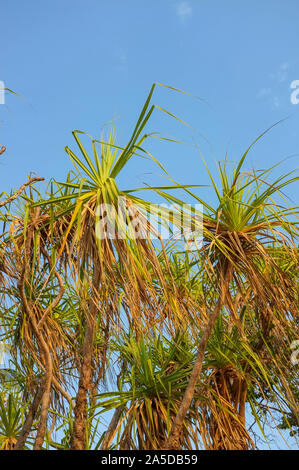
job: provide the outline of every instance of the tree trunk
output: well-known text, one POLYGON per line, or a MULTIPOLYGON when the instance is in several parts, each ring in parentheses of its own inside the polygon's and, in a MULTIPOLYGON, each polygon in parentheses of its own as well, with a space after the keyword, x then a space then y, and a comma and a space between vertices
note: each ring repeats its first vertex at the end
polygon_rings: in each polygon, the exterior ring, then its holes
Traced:
POLYGON ((208 324, 202 338, 201 338, 198 349, 198 353, 196 359, 183 399, 177 414, 174 420, 170 434, 165 448, 168 450, 172 449, 177 450, 181 450, 180 441, 180 433, 181 435, 184 420, 189 409, 194 395, 196 384, 200 375, 202 368, 204 353, 209 339, 221 308, 221 301, 219 300, 211 316, 208 324))
MULTIPOLYGON (((41 411, 41 418, 34 446, 34 450, 40 450, 42 446, 45 436, 47 415, 50 402, 51 387, 52 381, 52 372, 53 368, 51 355, 47 344, 37 325, 35 315, 25 293, 25 284, 28 267, 28 261, 30 258, 30 251, 32 236, 32 228, 27 234, 27 238, 24 253, 24 263, 18 284, 18 288, 20 293, 24 309, 28 316, 41 351, 41 356, 45 361, 45 376, 43 382, 40 387, 41 397, 37 404, 36 413, 41 400, 42 404, 41 411)), ((32 420, 33 422, 34 417, 33 415, 32 420)), ((25 439, 26 440, 28 433, 25 439)))
POLYGON ((78 389, 74 411, 75 416, 73 426, 73 431, 71 441, 71 450, 84 450, 86 441, 87 408, 87 396, 92 384, 92 364, 94 349, 94 340, 96 323, 97 307, 98 296, 97 293, 100 280, 100 270, 95 265, 92 283, 93 295, 89 302, 89 314, 87 320, 83 349, 83 361, 81 367, 78 389))
POLYGON ((180 438, 185 418, 190 407, 195 391, 196 385, 202 369, 204 354, 206 347, 221 309, 224 303, 232 276, 232 269, 228 267, 222 286, 220 297, 214 310, 211 315, 207 326, 199 343, 197 356, 182 402, 173 423, 169 437, 166 443, 165 449, 170 450, 181 450, 180 438))
POLYGON ((14 447, 14 450, 22 450, 25 445, 28 436, 31 430, 33 422, 37 413, 42 398, 43 392, 43 390, 41 386, 40 386, 36 393, 35 397, 29 410, 28 414, 27 414, 25 422, 22 429, 17 441, 14 447))
POLYGON ((113 440, 117 426, 123 410, 124 409, 123 405, 121 405, 116 408, 104 438, 101 446, 101 450, 108 450, 112 440, 113 440))
POLYGON ((52 375, 52 371, 53 369, 51 356, 49 350, 46 356, 46 369, 43 387, 43 394, 41 402, 41 410, 40 421, 36 437, 34 444, 34 450, 40 450, 43 444, 45 436, 47 419, 48 411, 50 404, 51 395, 52 375))

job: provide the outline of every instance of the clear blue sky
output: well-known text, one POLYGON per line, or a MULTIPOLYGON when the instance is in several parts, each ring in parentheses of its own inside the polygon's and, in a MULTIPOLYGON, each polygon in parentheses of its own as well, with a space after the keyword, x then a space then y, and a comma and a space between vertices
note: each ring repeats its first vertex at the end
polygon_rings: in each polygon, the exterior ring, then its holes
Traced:
MULTIPOLYGON (((72 129, 81 129, 98 137, 101 127, 111 119, 117 116, 118 142, 125 143, 152 83, 156 81, 174 86, 199 96, 208 102, 209 106, 197 100, 162 89, 156 91, 154 102, 181 117, 198 130, 205 138, 193 133, 157 111, 149 128, 192 143, 194 136, 207 161, 222 159, 227 149, 230 160, 236 160, 249 143, 269 125, 289 115, 288 120, 272 130, 248 157, 247 167, 263 168, 299 151, 299 106, 290 102, 290 83, 299 78, 299 2, 295 0, 209 0, 57 0, 45 1, 1 0, 1 19, 0 80, 23 97, 6 96, 6 106, 0 105, 0 144, 6 144, 7 152, 0 160, 0 187, 2 191, 20 185, 32 170, 47 178, 54 176, 62 180, 70 164, 63 148, 73 144, 72 129)), ((202 163, 196 151, 191 147, 160 143, 154 147, 156 155, 170 171, 173 177, 183 183, 207 184, 202 163)), ((158 174, 159 170, 142 162, 132 162, 129 172, 123 176, 123 187, 140 186, 143 181, 153 182, 149 172, 158 174)), ((297 168, 299 159, 297 154, 287 160, 280 171, 297 168)), ((291 196, 298 195, 298 187, 291 196)))
MULTIPOLYGON (((189 142, 187 146, 162 143, 151 143, 152 149, 174 178, 182 183, 204 184, 208 182, 201 159, 192 146, 195 139, 208 162, 222 159, 227 150, 230 161, 235 161, 257 135, 275 122, 286 117, 290 117, 270 132, 249 155, 245 168, 265 168, 289 156, 276 174, 298 168, 299 140, 299 106, 291 103, 291 82, 299 79, 299 0, 43 0, 1 0, 1 18, 0 79, 23 98, 6 94, 6 105, 0 105, 0 144, 6 145, 8 151, 0 159, 0 192, 21 185, 32 170, 45 178, 55 177, 62 181, 71 165, 63 149, 65 145, 73 145, 72 130, 79 129, 98 137, 104 123, 116 117, 118 144, 125 144, 153 81, 176 87, 203 98, 207 103, 163 89, 157 89, 153 102, 179 116, 197 129, 198 135, 156 111, 148 129, 189 142)), ((123 188, 141 186, 143 181, 158 182, 159 169, 143 161, 133 161, 121 179, 123 188)), ((294 186, 290 194, 294 203, 298 202, 299 188, 294 186)))

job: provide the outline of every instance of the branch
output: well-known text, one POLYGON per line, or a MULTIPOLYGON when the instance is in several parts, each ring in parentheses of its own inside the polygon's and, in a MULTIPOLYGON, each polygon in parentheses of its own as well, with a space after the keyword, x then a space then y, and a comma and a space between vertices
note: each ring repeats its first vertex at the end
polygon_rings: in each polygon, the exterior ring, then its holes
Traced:
MULTIPOLYGON (((44 178, 36 177, 34 177, 30 179, 20 187, 18 191, 8 198, 0 203, 0 208, 6 205, 14 200, 23 192, 25 188, 35 182, 40 181, 44 181, 44 178)), ((4 152, 2 152, 3 146, 1 150, 0 149, 0 154, 4 152)))

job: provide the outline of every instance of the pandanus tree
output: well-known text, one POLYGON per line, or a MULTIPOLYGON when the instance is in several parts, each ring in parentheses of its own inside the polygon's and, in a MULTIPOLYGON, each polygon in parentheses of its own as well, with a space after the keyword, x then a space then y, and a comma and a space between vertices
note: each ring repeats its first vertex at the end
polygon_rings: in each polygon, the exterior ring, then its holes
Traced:
MULTIPOLYGON (((188 333, 180 329, 172 338, 162 335, 156 328, 150 330, 147 337, 137 339, 133 333, 126 334, 122 341, 117 337, 113 348, 118 351, 120 360, 122 364, 118 378, 118 391, 99 394, 100 406, 99 416, 104 415, 110 410, 115 409, 102 444, 101 449, 107 449, 112 448, 124 450, 136 449, 145 450, 157 450, 162 449, 166 442, 170 427, 177 410, 187 384, 194 357, 194 346, 188 333)), ((184 447, 190 449, 199 447, 199 436, 197 432, 198 413, 197 408, 193 408, 184 424, 182 439, 184 447)), ((200 401, 200 396, 195 396, 200 401)))
MULTIPOLYGON (((246 425, 246 418, 249 401, 256 384, 256 377, 263 381, 271 382, 271 376, 268 372, 265 362, 255 354, 250 345, 249 339, 253 340, 255 335, 250 329, 246 330, 246 341, 242 336, 238 328, 230 323, 224 311, 218 318, 207 346, 201 381, 205 398, 203 402, 199 424, 201 429, 200 433, 206 449, 221 450, 248 450, 256 447, 246 425), (250 339, 249 330, 251 334, 250 339)), ((255 403, 251 400, 252 414, 257 415, 255 403)), ((246 320, 243 311, 242 323, 245 327, 246 320)))
POLYGON ((200 421, 201 435, 207 449, 214 450, 248 450, 256 447, 246 427, 246 407, 249 378, 240 366, 241 364, 227 360, 227 364, 214 364, 207 380, 208 385, 206 393, 206 405, 202 407, 200 421))
MULTIPOLYGON (((116 145, 113 130, 105 141, 103 136, 100 141, 92 140, 91 145, 93 156, 91 157, 81 142, 79 130, 72 132, 81 154, 81 159, 69 147, 65 148, 74 165, 77 179, 59 184, 59 188, 71 188, 71 193, 65 196, 55 196, 47 200, 36 203, 32 207, 39 207, 59 204, 65 201, 71 201, 64 213, 64 217, 69 219, 62 243, 58 249, 57 258, 61 256, 67 257, 70 271, 78 288, 84 284, 89 286, 89 296, 85 303, 84 315, 85 321, 85 336, 81 353, 81 364, 76 402, 74 411, 75 417, 73 426, 72 449, 83 449, 85 444, 87 397, 91 389, 94 371, 92 367, 97 320, 100 316, 105 327, 119 321, 121 308, 127 313, 129 322, 138 331, 143 326, 171 315, 175 318, 179 311, 179 305, 174 284, 170 282, 166 284, 151 236, 156 235, 156 231, 146 216, 146 211, 150 211, 150 203, 133 195, 134 190, 120 190, 115 180, 133 155, 151 156, 144 148, 144 142, 150 136, 142 133, 155 107, 150 102, 155 86, 154 84, 147 99, 128 144, 124 148, 116 145), (152 281, 153 277, 159 280, 168 308, 161 311, 152 281), (118 288, 121 283, 121 296, 118 288)), ((177 184, 166 187, 152 188, 157 190, 181 188, 177 184)), ((157 240, 162 243, 161 237, 157 240)))
MULTIPOLYGON (((278 430, 278 421, 273 418, 270 410, 274 407, 281 416, 290 416, 290 422, 298 421, 298 410, 296 404, 296 395, 293 382, 290 378, 296 373, 292 371, 290 345, 297 336, 296 322, 290 318, 283 324, 274 317, 266 322, 264 317, 256 307, 252 309, 253 302, 239 305, 239 321, 233 320, 228 309, 223 307, 205 349, 202 373, 196 385, 195 393, 201 395, 201 400, 192 399, 192 410, 196 402, 198 407, 200 435, 203 446, 207 449, 248 449, 257 446, 247 427, 252 424, 252 416, 266 441, 262 423, 273 426, 278 430)), ((210 276, 205 268, 202 257, 198 258, 194 252, 186 252, 172 244, 170 262, 172 276, 176 283, 178 291, 188 298, 188 307, 193 304, 193 312, 197 310, 197 315, 188 316, 188 325, 195 344, 204 333, 208 320, 207 313, 209 305, 213 305, 217 293, 210 281, 210 276)), ((275 250, 276 270, 287 271, 293 282, 289 286, 289 297, 293 299, 294 314, 298 304, 296 289, 296 273, 297 260, 296 248, 289 252, 272 249, 273 257, 275 250)), ((233 286, 230 291, 233 303, 238 305, 240 298, 239 290, 233 286)), ((285 427, 290 427, 285 419, 285 427)), ((274 277, 271 282, 277 284, 274 277)))
POLYGON ((198 349, 198 353, 186 392, 173 424, 166 448, 180 449, 180 435, 184 420, 192 401, 202 368, 205 350, 222 307, 230 313, 231 322, 243 333, 243 328, 239 317, 243 307, 257 309, 267 322, 272 322, 277 330, 287 338, 290 338, 290 328, 295 323, 288 320, 296 318, 298 308, 295 295, 296 289, 294 279, 287 270, 281 270, 276 255, 277 251, 294 260, 298 259, 294 239, 298 232, 296 217, 299 209, 282 206, 284 198, 281 190, 299 178, 293 175, 282 175, 273 182, 269 182, 269 170, 248 174, 241 172, 247 154, 253 143, 242 156, 231 178, 228 174, 226 160, 219 164, 220 186, 217 185, 207 167, 218 202, 215 209, 197 197, 204 207, 203 224, 204 243, 200 253, 210 278, 211 285, 219 295, 215 305, 210 307, 209 320, 204 330, 198 349), (237 289, 238 293, 234 301, 232 295, 237 289))
MULTIPOLYGON (((270 414, 273 403, 286 420, 295 420, 298 414, 294 375, 288 364, 291 353, 290 344, 298 335, 298 292, 296 284, 298 275, 298 250, 296 244, 298 208, 287 207, 283 190, 298 178, 286 174, 270 182, 270 170, 248 173, 242 172, 248 148, 230 177, 227 161, 219 164, 220 184, 215 182, 206 164, 216 198, 215 208, 190 190, 190 186, 173 183, 168 186, 120 189, 118 177, 132 157, 146 157, 158 162, 144 146, 152 134, 143 134, 155 107, 151 102, 155 84, 151 90, 127 145, 122 147, 116 142, 114 130, 97 140, 90 139, 90 152, 82 140, 90 138, 78 130, 73 133, 80 154, 66 147, 74 167, 63 184, 52 180, 43 195, 35 189, 24 191, 31 181, 10 195, 1 195, 3 231, 0 241, 1 338, 12 345, 11 355, 24 380, 21 402, 28 412, 20 418, 14 411, 13 402, 2 407, 3 416, 11 416, 5 431, 8 437, 7 448, 22 449, 34 435, 33 448, 40 449, 46 444, 58 448, 82 449, 117 446, 121 448, 191 448, 202 444, 206 448, 244 448, 255 447, 244 418, 247 410, 251 411, 262 431, 261 420, 270 414), (183 203, 168 191, 181 188, 189 199, 203 205, 203 244, 192 251, 173 238, 164 245, 152 216, 182 228, 183 203), (108 396, 98 391, 112 367, 109 358, 111 354, 118 354, 118 391, 108 396), (140 190, 154 191, 166 201, 180 208, 181 213, 168 211, 135 195, 140 190), (100 417, 113 407, 117 407, 106 432, 97 442, 100 417), (55 426, 58 430, 65 426, 65 436, 60 444, 50 437, 55 426), (118 350, 110 339, 122 338, 118 350)), ((185 221, 197 223, 196 217, 185 214, 185 221)))
POLYGON ((40 228, 44 216, 38 209, 30 210, 27 205, 26 217, 15 217, 10 226, 9 234, 6 238, 6 246, 3 272, 5 276, 5 294, 7 302, 7 322, 10 316, 14 318, 13 328, 9 332, 12 336, 13 347, 19 359, 21 365, 26 368, 31 364, 31 368, 28 378, 32 381, 26 385, 35 395, 18 441, 15 446, 16 450, 23 447, 30 431, 35 416, 40 408, 40 419, 34 446, 35 449, 40 449, 44 441, 48 411, 51 402, 61 395, 68 396, 63 387, 63 378, 61 374, 61 364, 65 359, 69 350, 65 335, 55 318, 55 309, 61 300, 65 291, 62 276, 53 266, 53 260, 46 241, 41 234, 40 228))

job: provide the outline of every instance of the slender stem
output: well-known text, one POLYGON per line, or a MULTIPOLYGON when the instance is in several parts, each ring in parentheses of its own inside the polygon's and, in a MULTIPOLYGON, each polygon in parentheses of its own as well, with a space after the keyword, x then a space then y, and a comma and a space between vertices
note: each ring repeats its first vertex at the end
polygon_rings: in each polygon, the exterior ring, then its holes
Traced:
POLYGON ((40 421, 36 437, 34 444, 34 450, 40 450, 42 447, 44 441, 46 430, 48 411, 50 404, 51 394, 52 376, 53 368, 51 356, 49 350, 46 356, 46 373, 44 379, 43 394, 41 402, 41 408, 40 421))
POLYGON ((110 423, 107 430, 101 446, 101 450, 108 450, 113 439, 118 425, 119 424, 119 420, 124 409, 124 405, 121 405, 116 408, 110 423))
POLYGON ((42 446, 45 436, 47 415, 50 402, 50 398, 52 381, 53 364, 49 348, 42 334, 39 330, 36 321, 34 313, 27 299, 25 291, 25 283, 28 267, 28 263, 30 252, 30 248, 33 235, 32 229, 28 231, 25 247, 24 258, 24 262, 22 271, 18 286, 23 306, 29 318, 37 340, 41 350, 41 355, 45 362, 45 374, 41 388, 42 392, 41 405, 41 418, 34 445, 34 450, 40 450, 42 446))
POLYGON ((93 295, 89 303, 89 313, 87 320, 83 349, 83 360, 80 373, 79 384, 76 399, 76 404, 74 409, 75 419, 74 417, 73 432, 71 442, 71 449, 76 450, 84 450, 85 446, 86 438, 87 410, 87 396, 92 384, 92 363, 94 352, 94 340, 96 325, 97 306, 98 296, 98 288, 100 280, 100 271, 96 265, 95 267, 92 282, 93 295))
POLYGON ((24 447, 28 436, 31 430, 33 422, 37 413, 42 398, 43 392, 43 390, 41 386, 40 386, 37 391, 34 399, 26 417, 26 419, 20 434, 16 443, 14 447, 14 450, 22 450, 24 447))
POLYGON ((30 179, 22 185, 20 187, 14 194, 5 200, 1 202, 0 203, 0 208, 8 204, 17 198, 23 192, 25 188, 35 182, 42 181, 44 181, 44 178, 36 177, 34 177, 30 179))
POLYGON ((221 309, 224 303, 232 275, 231 269, 227 269, 220 297, 211 315, 207 326, 199 343, 197 356, 193 368, 182 402, 173 423, 170 434, 165 447, 167 450, 172 449, 177 450, 181 449, 180 439, 185 418, 190 407, 195 391, 196 385, 202 369, 204 355, 206 347, 221 309))

